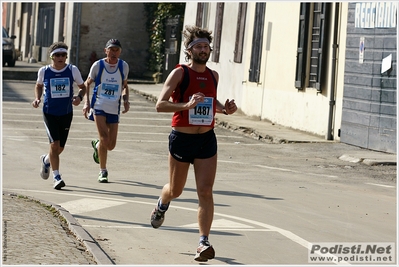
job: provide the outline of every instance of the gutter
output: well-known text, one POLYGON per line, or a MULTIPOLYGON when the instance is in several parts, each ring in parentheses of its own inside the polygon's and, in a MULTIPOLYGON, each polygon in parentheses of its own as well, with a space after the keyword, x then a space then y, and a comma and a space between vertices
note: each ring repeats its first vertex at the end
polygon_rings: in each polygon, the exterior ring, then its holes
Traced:
POLYGON ((327 140, 334 140, 333 133, 333 121, 335 102, 336 79, 336 68, 338 44, 337 41, 338 37, 338 33, 339 15, 340 5, 339 3, 335 3, 334 18, 334 32, 332 48, 333 48, 332 53, 332 69, 331 82, 330 91, 331 89, 329 104, 328 126, 327 133, 327 140))
POLYGON ((80 3, 76 3, 77 7, 77 21, 76 26, 77 30, 76 37, 76 48, 75 59, 75 63, 76 67, 79 67, 79 62, 80 38, 80 30, 81 22, 82 4, 80 3))

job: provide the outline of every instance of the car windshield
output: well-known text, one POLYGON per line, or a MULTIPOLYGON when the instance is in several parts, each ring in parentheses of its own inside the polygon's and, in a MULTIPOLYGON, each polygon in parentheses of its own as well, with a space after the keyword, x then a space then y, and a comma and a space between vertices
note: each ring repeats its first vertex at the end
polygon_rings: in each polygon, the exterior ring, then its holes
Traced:
POLYGON ((4 27, 2 29, 3 34, 2 32, 2 37, 5 38, 9 38, 8 34, 4 27))

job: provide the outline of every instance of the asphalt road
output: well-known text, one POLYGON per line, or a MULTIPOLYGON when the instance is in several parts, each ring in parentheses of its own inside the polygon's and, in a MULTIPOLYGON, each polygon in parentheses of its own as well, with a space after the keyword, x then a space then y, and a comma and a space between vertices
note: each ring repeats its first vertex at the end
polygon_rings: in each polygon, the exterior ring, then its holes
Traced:
MULTIPOLYGON (((216 128, 219 148, 217 180, 214 188, 215 214, 210 240, 215 248, 216 258, 207 264, 216 265, 308 264, 308 244, 322 242, 396 242, 396 217, 396 166, 374 166, 340 161, 338 157, 345 153, 346 145, 338 143, 315 143, 267 144, 221 128, 216 128)), ((151 212, 168 177, 167 150, 171 114, 156 113, 152 102, 136 94, 131 94, 131 111, 121 116, 117 146, 108 156, 109 184, 101 184, 97 182, 99 167, 92 159, 91 141, 97 135, 94 123, 86 120, 81 113, 82 106, 76 107, 67 146, 61 157, 60 171, 67 186, 59 191, 53 189, 51 180, 42 180, 39 175, 39 157, 48 151, 48 140, 43 126, 41 109, 34 109, 30 104, 33 99, 34 81, 3 81, 3 182, 3 190, 21 193, 58 204, 68 210, 117 264, 199 264, 193 260, 198 240, 196 216, 197 199, 192 167, 184 191, 180 198, 172 202, 162 227, 154 230, 149 221, 151 212)))

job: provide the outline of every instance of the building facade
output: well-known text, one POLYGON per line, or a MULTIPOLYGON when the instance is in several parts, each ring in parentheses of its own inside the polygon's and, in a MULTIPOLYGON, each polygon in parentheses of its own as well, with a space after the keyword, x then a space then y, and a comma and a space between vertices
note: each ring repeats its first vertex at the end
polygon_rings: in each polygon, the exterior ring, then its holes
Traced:
MULTIPOLYGON (((396 153, 397 137, 397 2, 271 2, 186 2, 184 25, 197 25, 213 31, 213 50, 208 66, 220 73, 218 95, 221 99, 234 98, 240 111, 246 115, 334 140, 373 150, 396 153)), ((104 57, 104 45, 109 38, 119 38, 123 47, 122 58, 130 64, 130 77, 141 77, 146 70, 148 55, 148 39, 144 3, 134 2, 129 3, 61 2, 51 3, 45 2, 21 3, 3 3, 3 24, 10 34, 17 36, 15 43, 20 52, 22 61, 33 58, 39 61, 48 60, 46 48, 55 41, 65 41, 70 48, 68 61, 78 66, 85 77, 88 73, 91 65, 96 59, 104 57)), ((179 62, 184 63, 184 47, 180 48, 179 62)))
POLYGON ((122 51, 121 58, 129 63, 130 71, 129 76, 136 77, 141 77, 147 68, 149 40, 146 28, 146 17, 143 3, 135 2, 129 3, 117 2, 113 3, 91 2, 33 2, 29 3, 17 2, 2 3, 3 9, 3 25, 10 34, 16 35, 15 44, 20 52, 20 60, 28 61, 32 59, 42 62, 49 62, 48 48, 53 42, 62 41, 69 45, 68 62, 78 66, 84 77, 88 75, 91 65, 95 60, 105 57, 104 48, 107 41, 112 38, 119 39, 122 45, 122 51))
MULTIPOLYGON (((385 3, 377 6, 385 11, 379 16, 388 16, 391 21, 390 28, 377 28, 367 32, 366 47, 372 51, 365 53, 365 63, 354 71, 352 61, 359 47, 359 36, 365 29, 356 28, 354 19, 367 20, 367 15, 360 12, 360 18, 355 16, 356 3, 334 2, 323 3, 279 2, 210 2, 206 3, 188 2, 186 6, 184 25, 197 25, 213 31, 213 50, 208 66, 217 71, 220 76, 218 95, 221 99, 234 98, 241 112, 250 116, 324 137, 328 140, 335 140, 366 148, 396 153, 396 4, 385 3), (381 59, 391 54, 390 71, 382 77, 371 73, 370 68, 381 70, 381 59), (369 104, 374 106, 367 111, 358 104, 363 101, 365 87, 374 92, 369 104), (368 128, 368 135, 354 135, 355 139, 347 137, 352 132, 358 133, 368 128), (364 74, 364 79, 358 83, 349 80, 352 75, 358 77, 364 74), (373 119, 372 127, 367 128, 367 116, 373 119), (380 50, 372 54, 375 46, 380 50), (380 79, 380 85, 376 84, 375 79, 380 79), (352 95, 363 95, 358 99, 352 95), (373 40, 381 40, 372 45, 373 40), (383 141, 384 135, 389 136, 383 141)), ((184 54, 180 53, 180 61, 184 62, 184 54)))
POLYGON ((340 135, 343 142, 374 150, 396 153, 397 117, 397 28, 396 20, 397 3, 392 2, 349 3, 348 15, 344 87, 342 121, 340 135))

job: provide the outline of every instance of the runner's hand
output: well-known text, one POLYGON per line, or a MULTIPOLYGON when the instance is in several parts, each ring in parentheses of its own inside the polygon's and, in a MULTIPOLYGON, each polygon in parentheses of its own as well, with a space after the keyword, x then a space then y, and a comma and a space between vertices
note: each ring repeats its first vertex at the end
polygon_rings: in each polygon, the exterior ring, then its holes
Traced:
POLYGON ((89 103, 86 101, 83 107, 82 112, 85 118, 88 119, 88 115, 90 111, 90 103, 89 103))
POLYGON ((195 107, 199 103, 204 102, 204 97, 206 96, 202 93, 198 92, 198 93, 192 95, 189 101, 188 103, 187 101, 187 109, 190 109, 195 107))
POLYGON ((228 98, 225 103, 224 109, 225 108, 227 114, 232 114, 237 111, 237 107, 234 101, 234 99, 231 100, 231 102, 228 98))
POLYGON ((130 107, 130 102, 128 101, 124 101, 124 110, 122 112, 123 114, 129 111, 130 107))
POLYGON ((32 102, 32 106, 35 108, 39 107, 39 105, 41 101, 40 99, 36 99, 32 102))

